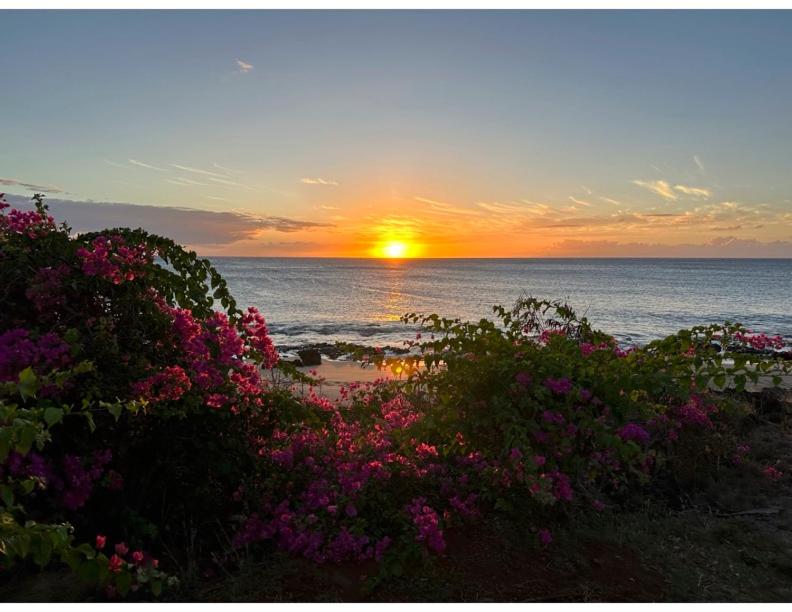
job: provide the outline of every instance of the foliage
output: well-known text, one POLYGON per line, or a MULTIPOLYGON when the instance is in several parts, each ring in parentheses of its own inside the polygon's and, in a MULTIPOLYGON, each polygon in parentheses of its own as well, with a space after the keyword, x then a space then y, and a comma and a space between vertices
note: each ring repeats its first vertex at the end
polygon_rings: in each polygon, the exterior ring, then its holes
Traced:
POLYGON ((236 483, 233 474, 249 461, 247 440, 251 427, 263 432, 268 426, 268 401, 260 368, 273 368, 278 360, 263 318, 255 309, 240 312, 220 275, 205 261, 169 240, 138 230, 120 229, 74 236, 66 225, 57 226, 39 195, 31 212, 9 209, 0 196, 0 449, 0 564, 6 567, 30 560, 42 567, 54 558, 66 563, 93 582, 121 595, 145 585, 156 596, 168 582, 153 558, 137 549, 129 558, 117 552, 109 557, 78 541, 92 540, 96 533, 108 533, 126 550, 125 540, 155 546, 178 543, 187 525, 215 521, 227 510, 227 495, 236 483), (226 311, 212 310, 216 300, 226 311), (120 515, 137 519, 119 522, 120 515))
MULTIPOLYGON (((622 349, 611 336, 595 330, 564 304, 526 298, 511 311, 496 307, 497 321, 464 322, 432 316, 407 315, 404 322, 421 326, 412 355, 390 360, 391 370, 409 372, 406 380, 343 388, 339 402, 332 402, 309 390, 303 403, 314 408, 310 418, 294 419, 260 442, 261 472, 244 485, 250 511, 235 540, 239 546, 265 540, 319 562, 385 558, 385 570, 399 573, 414 561, 417 550, 443 555, 446 547, 445 530, 499 512, 507 512, 533 534, 537 547, 553 543, 552 523, 572 511, 600 512, 624 504, 633 493, 655 489, 662 480, 690 481, 690 471, 697 479, 745 452, 737 437, 737 422, 745 410, 734 395, 763 373, 788 371, 782 361, 738 352, 754 336, 734 324, 694 328, 640 348, 622 349), (727 383, 734 389, 729 393, 720 392, 727 383)), ((387 367, 389 360, 377 351, 367 354, 368 362, 387 367)), ((780 338, 760 341, 776 345, 780 338)))

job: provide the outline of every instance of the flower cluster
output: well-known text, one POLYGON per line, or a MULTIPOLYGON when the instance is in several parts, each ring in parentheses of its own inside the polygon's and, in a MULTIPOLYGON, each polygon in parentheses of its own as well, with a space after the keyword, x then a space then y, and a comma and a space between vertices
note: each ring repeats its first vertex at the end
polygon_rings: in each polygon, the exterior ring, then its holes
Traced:
POLYGON ((783 348, 785 344, 783 339, 780 335, 770 336, 764 333, 754 333, 749 330, 745 332, 739 331, 734 334, 733 339, 754 349, 758 350, 779 349, 783 348))
POLYGON ((32 239, 40 238, 46 235, 55 228, 54 218, 42 210, 24 211, 16 209, 11 209, 7 213, 3 210, 9 206, 3 199, 4 194, 0 194, 0 231, 5 233, 22 235, 32 239))
POLYGON ((70 454, 65 455, 58 463, 34 452, 24 455, 14 452, 10 453, 3 468, 10 477, 16 478, 25 477, 35 479, 40 489, 45 491, 56 498, 62 506, 69 510, 76 510, 84 506, 91 496, 97 483, 102 482, 105 487, 112 489, 121 486, 120 475, 106 469, 113 457, 110 448, 95 452, 89 457, 81 457, 70 454), (111 478, 105 478, 112 473, 111 478))
POLYGON ((233 324, 225 313, 215 312, 202 321, 187 309, 170 306, 154 294, 154 300, 159 310, 169 319, 175 351, 174 357, 180 363, 166 366, 144 379, 133 384, 133 394, 151 402, 177 401, 192 389, 202 397, 203 404, 215 410, 226 409, 235 414, 245 407, 262 406, 263 384, 257 363, 269 369, 277 364, 278 355, 269 336, 264 319, 256 309, 250 308, 243 316, 240 329, 233 324))
POLYGON ((55 266, 48 266, 40 268, 33 276, 25 294, 39 314, 46 319, 51 319, 56 311, 66 304, 66 296, 63 289, 64 283, 70 272, 70 267, 62 263, 55 266))
POLYGON ((151 404, 163 401, 175 401, 181 398, 191 387, 190 379, 180 366, 171 366, 133 385, 133 392, 151 404))
POLYGON ((15 328, 0 334, 0 381, 15 381, 21 371, 29 367, 38 373, 47 373, 53 370, 67 366, 71 361, 71 350, 68 344, 54 333, 45 333, 36 338, 25 328, 15 328))
POLYGON ((88 276, 98 276, 118 285, 125 281, 131 281, 140 276, 152 260, 152 254, 145 245, 128 245, 123 237, 119 235, 100 235, 92 240, 90 247, 82 247, 77 250, 77 255, 80 261, 83 273, 88 276))

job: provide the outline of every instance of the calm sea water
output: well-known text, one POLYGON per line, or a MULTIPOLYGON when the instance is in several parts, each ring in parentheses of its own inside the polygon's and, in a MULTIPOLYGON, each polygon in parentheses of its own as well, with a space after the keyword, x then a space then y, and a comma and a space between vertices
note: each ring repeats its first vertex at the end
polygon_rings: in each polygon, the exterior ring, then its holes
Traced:
POLYGON ((470 319, 492 316, 492 305, 510 306, 522 295, 566 300, 596 326, 626 343, 642 343, 694 325, 736 320, 755 330, 779 333, 792 340, 792 260, 567 259, 389 260, 353 259, 213 258, 213 263, 225 277, 240 306, 256 305, 265 315, 276 343, 281 346, 340 340, 374 345, 398 344, 413 334, 398 318, 408 312, 436 313, 443 316, 470 319))

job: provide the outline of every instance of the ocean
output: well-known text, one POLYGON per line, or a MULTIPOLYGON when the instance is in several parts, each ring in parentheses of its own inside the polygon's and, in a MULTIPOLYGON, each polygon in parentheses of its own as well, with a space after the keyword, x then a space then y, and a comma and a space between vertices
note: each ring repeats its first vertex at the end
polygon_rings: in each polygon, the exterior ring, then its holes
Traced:
POLYGON ((216 257, 211 261, 226 279, 240 306, 257 306, 267 319, 273 339, 280 348, 322 342, 344 341, 370 345, 397 345, 413 336, 415 331, 400 322, 400 316, 411 311, 472 320, 493 316, 492 305, 511 306, 521 296, 565 300, 597 328, 609 333, 625 344, 641 344, 694 325, 738 321, 755 330, 781 335, 792 342, 792 260, 692 259, 434 259, 398 260, 302 258, 246 258, 216 257))

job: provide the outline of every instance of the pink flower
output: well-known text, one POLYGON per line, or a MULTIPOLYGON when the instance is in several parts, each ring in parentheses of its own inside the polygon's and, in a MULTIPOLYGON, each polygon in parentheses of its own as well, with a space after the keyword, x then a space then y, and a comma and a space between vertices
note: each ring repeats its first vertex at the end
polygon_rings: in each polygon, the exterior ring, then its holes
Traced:
POLYGON ((102 535, 97 535, 96 538, 95 543, 95 547, 99 550, 103 550, 106 545, 106 536, 102 535))
POLYGON ((537 535, 540 542, 543 546, 549 545, 553 540, 552 533, 547 529, 540 529, 537 535))
POLYGON ((129 550, 125 543, 121 541, 121 543, 116 544, 114 548, 116 553, 121 556, 123 556, 127 554, 129 550))
POLYGON ((628 423, 618 430, 617 435, 625 441, 633 441, 639 444, 645 445, 649 443, 650 439, 650 434, 641 426, 635 423, 628 423))
POLYGON ((133 562, 137 565, 141 565, 144 559, 144 554, 141 550, 137 550, 133 552, 132 553, 131 557, 133 562))
POLYGON ((768 466, 763 470, 763 474, 771 480, 775 481, 779 480, 783 477, 784 473, 772 466, 768 466))
POLYGON ((123 566, 123 560, 117 554, 111 555, 108 565, 108 570, 112 573, 120 573, 123 566))
POLYGON ((532 378, 530 374, 526 372, 520 372, 515 375, 515 381, 520 385, 524 387, 529 387, 532 382, 532 378))
POLYGON ((545 387, 555 394, 560 395, 564 395, 570 392, 572 388, 572 382, 567 378, 562 378, 558 379, 552 378, 547 378, 544 382, 545 387))

